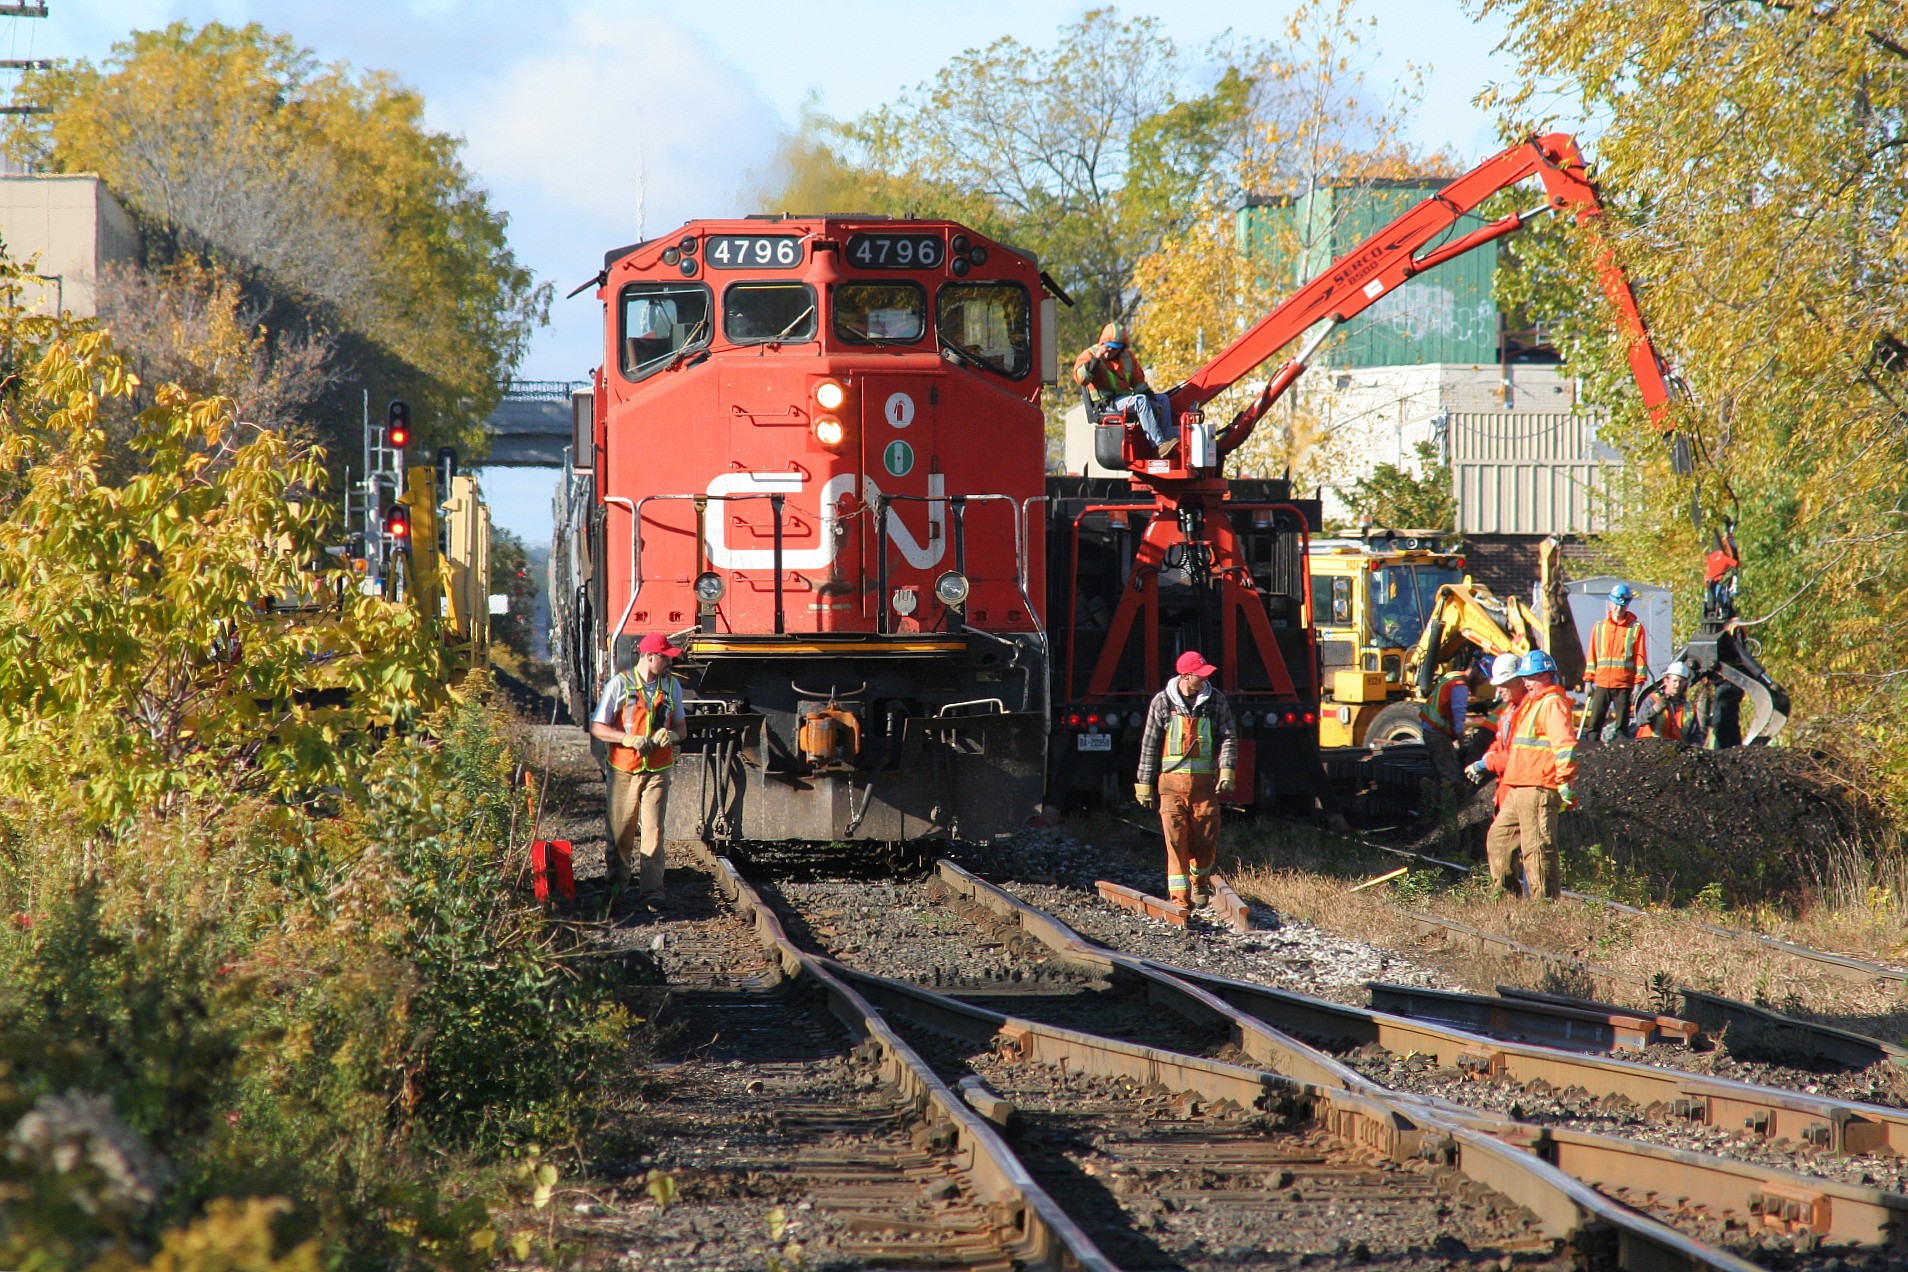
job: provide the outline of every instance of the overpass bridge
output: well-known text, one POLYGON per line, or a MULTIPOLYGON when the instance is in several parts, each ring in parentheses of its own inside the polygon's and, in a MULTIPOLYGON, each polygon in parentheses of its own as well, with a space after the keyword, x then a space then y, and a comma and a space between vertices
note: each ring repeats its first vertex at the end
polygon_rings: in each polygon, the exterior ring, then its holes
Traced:
POLYGON ((571 393, 591 387, 588 380, 562 381, 512 380, 506 385, 502 400, 485 421, 485 431, 490 439, 489 455, 483 462, 484 467, 558 468, 564 464, 564 451, 572 441, 571 393))

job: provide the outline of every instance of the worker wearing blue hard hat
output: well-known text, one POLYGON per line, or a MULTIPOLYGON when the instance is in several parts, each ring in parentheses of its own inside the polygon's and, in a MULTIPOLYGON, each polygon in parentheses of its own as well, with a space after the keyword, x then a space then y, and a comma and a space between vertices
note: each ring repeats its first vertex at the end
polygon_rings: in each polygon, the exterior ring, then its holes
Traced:
POLYGON ((1506 722, 1508 740, 1504 750, 1498 810, 1485 840, 1491 878, 1505 891, 1518 892, 1518 860, 1520 856, 1527 895, 1554 898, 1560 894, 1561 870, 1557 842, 1557 823, 1560 812, 1574 806, 1575 744, 1568 697, 1556 682, 1557 665, 1549 653, 1536 649, 1523 656, 1516 669, 1526 694, 1506 722))
POLYGON ((1492 656, 1485 652, 1477 656, 1469 665, 1447 673, 1436 682, 1430 695, 1419 704, 1420 727, 1434 771, 1442 782, 1455 785, 1462 777, 1461 753, 1466 731, 1466 721, 1472 702, 1481 700, 1480 696, 1489 684, 1492 656))
POLYGON ((1650 681, 1647 660, 1647 638, 1642 624, 1630 608, 1638 593, 1626 582, 1618 582, 1608 594, 1605 617, 1593 626, 1584 679, 1590 691, 1583 735, 1608 739, 1627 735, 1635 692, 1650 681), (1606 717, 1611 721, 1606 732, 1606 717))

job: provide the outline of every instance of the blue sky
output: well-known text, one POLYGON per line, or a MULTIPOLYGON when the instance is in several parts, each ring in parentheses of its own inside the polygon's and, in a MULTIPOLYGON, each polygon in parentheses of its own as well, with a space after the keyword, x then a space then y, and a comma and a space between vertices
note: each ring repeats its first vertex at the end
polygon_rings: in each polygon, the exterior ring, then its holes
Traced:
MULTIPOLYGON (((6 57, 103 56, 129 31, 173 20, 255 22, 290 34, 325 60, 390 71, 425 94, 431 125, 466 139, 465 160, 507 214, 516 255, 563 294, 595 272, 607 248, 688 219, 747 211, 742 198, 811 94, 828 114, 851 117, 930 77, 954 54, 1010 34, 1038 47, 1092 6, 1060 0, 962 0, 961 4, 876 0, 674 2, 668 0, 51 0, 48 20, 0 19, 6 57)), ((1425 74, 1423 103, 1406 134, 1419 145, 1482 158, 1497 144, 1493 120, 1470 104, 1475 93, 1512 75, 1511 61, 1493 51, 1505 34, 1499 21, 1473 22, 1459 0, 1360 0, 1359 13, 1377 22, 1365 35, 1369 82, 1381 96, 1414 65, 1425 74)), ((1295 6, 1287 0, 1122 4, 1122 14, 1155 14, 1183 48, 1196 48, 1228 30, 1244 38, 1279 38, 1295 6)), ((528 378, 581 379, 598 360, 598 309, 588 293, 557 306, 519 373, 528 378)), ((548 542, 552 473, 490 470, 484 483, 498 521, 534 543, 548 542)))

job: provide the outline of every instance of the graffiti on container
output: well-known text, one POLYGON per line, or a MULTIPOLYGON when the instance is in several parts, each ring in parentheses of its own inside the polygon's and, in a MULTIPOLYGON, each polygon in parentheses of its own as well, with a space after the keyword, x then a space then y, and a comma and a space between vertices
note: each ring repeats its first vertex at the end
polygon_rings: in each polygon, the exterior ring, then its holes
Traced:
POLYGON ((1414 341, 1433 336, 1456 341, 1495 339, 1498 322, 1497 308, 1489 298, 1461 304, 1452 289, 1422 280, 1413 280, 1378 300, 1369 311, 1371 324, 1402 340, 1414 341))

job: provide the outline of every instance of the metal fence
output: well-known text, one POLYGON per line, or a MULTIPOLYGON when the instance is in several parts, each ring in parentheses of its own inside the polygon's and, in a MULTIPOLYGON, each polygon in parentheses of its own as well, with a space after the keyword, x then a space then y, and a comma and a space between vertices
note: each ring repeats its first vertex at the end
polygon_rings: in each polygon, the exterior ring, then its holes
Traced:
POLYGON ((1607 529, 1624 502, 1620 459, 1595 439, 1601 416, 1592 413, 1452 412, 1448 418, 1450 453, 1460 532, 1471 534, 1595 534, 1607 529))

